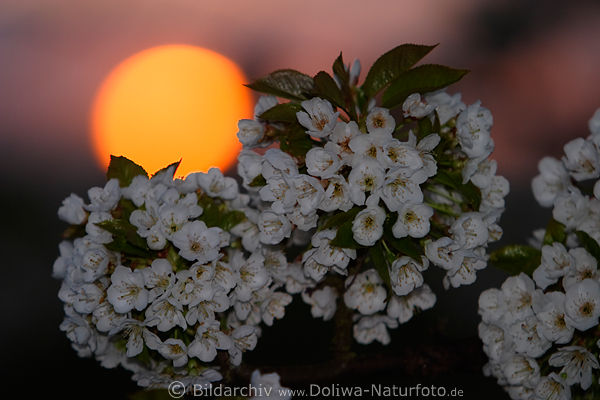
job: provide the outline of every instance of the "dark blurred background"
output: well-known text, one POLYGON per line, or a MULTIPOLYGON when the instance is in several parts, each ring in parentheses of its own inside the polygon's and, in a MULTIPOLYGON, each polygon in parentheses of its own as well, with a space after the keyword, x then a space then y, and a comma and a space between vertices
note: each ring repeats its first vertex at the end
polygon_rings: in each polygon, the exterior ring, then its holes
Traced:
MULTIPOLYGON (((360 1, 198 1, 194 0, 158 1, 3 0, 0 4, 0 197, 3 276, 0 283, 2 329, 0 335, 3 378, 28 397, 56 394, 64 398, 95 397, 125 398, 137 389, 126 371, 101 369, 93 360, 79 359, 58 327, 64 314, 57 294, 60 283, 49 276, 64 226, 55 214, 63 198, 74 192, 84 197, 88 187, 104 184, 104 173, 94 158, 89 133, 90 108, 97 88, 113 67, 133 53, 161 44, 178 43, 197 45, 217 51, 236 62, 250 78, 257 78, 279 68, 293 68, 309 74, 328 68, 341 50, 347 61, 360 58, 364 73, 379 55, 401 43, 440 44, 426 61, 471 69, 471 73, 449 91, 462 91, 465 104, 479 99, 494 114, 493 136, 500 173, 512 182, 502 222, 505 234, 499 245, 525 240, 533 228, 542 226, 549 213, 536 207, 528 185, 542 155, 560 156, 564 142, 587 133, 587 122, 600 103, 600 4, 596 1, 474 0, 440 1, 436 0, 382 1, 367 3, 360 1)), ((431 270, 428 277, 438 295, 438 305, 394 332, 390 351, 402 351, 420 341, 453 344, 477 340, 477 295, 484 289, 501 284, 504 274, 489 268, 480 272, 476 284, 445 292, 440 285, 441 274, 431 270)), ((266 332, 250 361, 275 365, 287 354, 291 363, 300 363, 304 354, 313 356, 325 347, 312 343, 311 335, 299 340, 292 335, 299 322, 309 330, 320 328, 304 316, 309 310, 298 302, 291 310, 298 321, 282 321, 266 332)), ((453 385, 463 389, 467 398, 508 398, 493 381, 482 376, 483 355, 476 352, 463 354, 468 362, 451 374, 432 378, 398 375, 391 369, 382 376, 363 376, 363 382, 424 382, 453 385)))

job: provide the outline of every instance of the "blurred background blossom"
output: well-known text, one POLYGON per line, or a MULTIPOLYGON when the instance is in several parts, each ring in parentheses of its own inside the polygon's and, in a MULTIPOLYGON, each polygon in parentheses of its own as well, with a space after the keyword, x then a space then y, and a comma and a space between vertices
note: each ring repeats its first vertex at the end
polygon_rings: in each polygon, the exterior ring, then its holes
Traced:
MULTIPOLYGON (((293 68, 311 75, 322 69, 327 70, 341 50, 347 62, 360 58, 364 73, 379 55, 401 43, 440 44, 425 60, 472 71, 449 92, 461 91, 465 104, 480 100, 493 114, 495 123, 492 131, 500 173, 511 181, 511 191, 502 223, 506 233, 501 244, 523 240, 546 218, 544 212, 530 210, 535 206, 528 184, 537 171, 537 161, 544 155, 559 156, 564 143, 573 138, 587 135, 587 122, 600 103, 600 5, 597 1, 473 0, 381 0, 367 4, 359 0, 290 2, 286 1, 138 0, 121 1, 35 0, 5 0, 0 3, 0 177, 2 216, 1 232, 4 275, 0 285, 2 315, 2 360, 13 365, 14 379, 41 380, 47 389, 58 392, 77 370, 81 388, 112 381, 115 372, 102 370, 91 361, 78 360, 58 328, 63 312, 56 297, 59 283, 49 277, 62 228, 55 214, 61 200, 73 191, 84 196, 86 188, 103 183, 104 173, 94 156, 90 138, 90 109, 101 81, 125 58, 150 47, 174 43, 196 45, 219 52, 237 63, 251 80, 280 68, 293 68), (47 373, 50 367, 60 372, 47 373)), ((436 314, 449 319, 449 331, 458 336, 476 336, 478 292, 502 281, 503 275, 490 269, 482 272, 475 286, 440 294, 436 314)), ((115 382, 131 389, 127 374, 115 382)), ((474 381, 468 375, 463 384, 474 381)))

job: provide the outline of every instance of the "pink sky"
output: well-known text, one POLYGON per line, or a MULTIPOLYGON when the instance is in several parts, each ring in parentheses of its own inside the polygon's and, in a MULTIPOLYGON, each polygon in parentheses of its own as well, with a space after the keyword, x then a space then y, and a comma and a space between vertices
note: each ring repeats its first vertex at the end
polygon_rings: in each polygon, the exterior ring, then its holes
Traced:
MULTIPOLYGON (((126 2, 111 0, 93 2, 73 0, 35 1, 4 0, 0 6, 0 123, 0 145, 14 155, 24 154, 40 163, 71 166, 87 160, 91 153, 88 137, 89 108, 97 87, 113 67, 132 54, 152 46, 168 43, 187 43, 211 48, 236 61, 252 79, 278 68, 293 68, 311 74, 328 68, 341 49, 347 61, 360 58, 365 71, 378 55, 401 43, 441 44, 427 60, 472 70, 453 91, 463 91, 463 100, 470 102, 480 99, 492 111, 495 121, 493 133, 500 170, 510 178, 531 179, 540 156, 549 152, 557 155, 566 139, 585 134, 587 120, 600 102, 600 13, 598 8, 577 9, 541 34, 535 35, 500 53, 483 52, 475 44, 473 25, 477 8, 490 2, 471 0, 445 1, 433 0, 364 2, 358 1, 177 1, 135 0, 126 2)), ((21 170, 24 166, 13 161, 6 167, 21 170)))

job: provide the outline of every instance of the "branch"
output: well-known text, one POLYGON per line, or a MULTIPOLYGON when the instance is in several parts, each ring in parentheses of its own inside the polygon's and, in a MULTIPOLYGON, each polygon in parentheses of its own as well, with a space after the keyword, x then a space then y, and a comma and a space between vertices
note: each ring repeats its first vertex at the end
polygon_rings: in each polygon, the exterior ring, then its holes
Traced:
POLYGON ((394 354, 385 353, 354 357, 341 364, 336 358, 322 363, 307 365, 271 366, 243 365, 232 371, 236 378, 241 381, 249 381, 252 371, 259 369, 261 373, 270 372, 277 372, 281 377, 282 385, 299 386, 315 383, 328 383, 355 378, 364 378, 379 373, 389 374, 391 370, 396 376, 419 378, 432 378, 457 371, 470 371, 479 373, 485 358, 481 350, 481 344, 478 339, 473 338, 452 343, 441 343, 419 344, 404 348, 394 354))

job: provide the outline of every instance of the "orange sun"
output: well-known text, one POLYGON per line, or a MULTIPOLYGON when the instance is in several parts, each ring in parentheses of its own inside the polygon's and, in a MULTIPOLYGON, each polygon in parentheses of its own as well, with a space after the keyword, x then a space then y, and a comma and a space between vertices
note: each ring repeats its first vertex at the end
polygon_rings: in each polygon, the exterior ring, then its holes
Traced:
POLYGON ((233 164, 241 147, 236 136, 238 119, 251 118, 253 101, 250 91, 243 86, 247 81, 239 67, 226 57, 207 49, 185 45, 167 45, 149 49, 136 54, 125 60, 113 70, 100 87, 92 109, 92 134, 95 153, 103 167, 107 167, 111 155, 124 156, 143 166, 149 173, 153 173, 171 163, 182 159, 177 175, 184 175, 196 171, 206 171, 211 167, 220 167, 223 171, 233 164))

